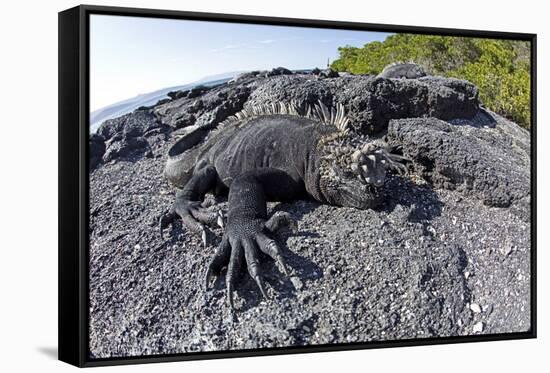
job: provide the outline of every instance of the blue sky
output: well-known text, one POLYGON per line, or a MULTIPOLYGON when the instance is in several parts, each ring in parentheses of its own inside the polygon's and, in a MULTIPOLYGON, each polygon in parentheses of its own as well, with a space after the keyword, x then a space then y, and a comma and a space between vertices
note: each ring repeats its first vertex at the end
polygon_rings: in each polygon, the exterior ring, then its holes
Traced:
POLYGON ((92 111, 116 102, 166 87, 190 83, 206 76, 235 71, 265 69, 282 66, 292 69, 300 69, 326 66, 328 59, 333 60, 338 57, 337 47, 345 45, 361 46, 375 40, 384 40, 389 33, 354 31, 244 24, 98 15, 92 15, 90 22, 90 107, 92 111))

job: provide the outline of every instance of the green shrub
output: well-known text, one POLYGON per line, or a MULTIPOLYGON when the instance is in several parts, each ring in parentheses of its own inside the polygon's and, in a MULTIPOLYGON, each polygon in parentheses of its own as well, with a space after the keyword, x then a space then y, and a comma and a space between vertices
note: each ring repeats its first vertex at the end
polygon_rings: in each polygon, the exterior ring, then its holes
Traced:
POLYGON ((371 42, 361 48, 346 46, 338 48, 340 57, 331 63, 331 67, 338 71, 346 71, 356 74, 379 74, 385 66, 393 62, 414 62, 421 65, 432 74, 465 79, 479 87, 480 98, 486 107, 516 122, 526 128, 530 127, 530 42, 520 41, 410 34, 395 34, 388 37, 382 42, 371 42))

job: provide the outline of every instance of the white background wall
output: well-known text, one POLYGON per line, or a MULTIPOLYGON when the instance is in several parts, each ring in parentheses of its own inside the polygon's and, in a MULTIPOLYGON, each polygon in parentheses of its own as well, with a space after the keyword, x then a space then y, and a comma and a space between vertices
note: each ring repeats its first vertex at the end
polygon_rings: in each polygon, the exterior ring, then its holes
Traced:
MULTIPOLYGON (((57 12, 79 4, 75 1, 27 1, 7 0, 1 5, 0 82, 1 106, 0 125, 0 217, 0 370, 6 372, 29 371, 68 371, 71 367, 55 360, 57 341, 57 12)), ((550 102, 549 73, 545 70, 549 65, 550 34, 548 16, 543 1, 495 1, 465 0, 443 1, 401 0, 367 1, 336 0, 331 2, 284 0, 260 1, 256 0, 150 1, 127 0, 111 1, 90 0, 93 4, 304 18, 341 20, 378 23, 495 30, 538 33, 539 68, 538 75, 538 147, 538 208, 539 336, 537 340, 513 341, 281 356, 118 367, 108 369, 118 371, 147 371, 234 372, 336 371, 477 372, 505 372, 542 371, 544 364, 548 370, 548 308, 544 294, 548 294, 548 226, 545 208, 549 207, 547 166, 550 162, 548 109, 545 103, 550 102)))

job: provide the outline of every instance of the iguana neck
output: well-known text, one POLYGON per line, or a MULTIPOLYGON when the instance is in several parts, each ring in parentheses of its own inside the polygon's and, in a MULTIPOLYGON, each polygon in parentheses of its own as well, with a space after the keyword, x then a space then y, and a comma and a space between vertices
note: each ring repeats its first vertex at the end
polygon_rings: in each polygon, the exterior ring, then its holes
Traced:
POLYGON ((318 152, 314 149, 308 153, 309 155, 306 163, 304 179, 304 182, 307 193, 316 200, 323 203, 327 202, 326 198, 323 193, 321 189, 320 182, 320 157, 318 152))

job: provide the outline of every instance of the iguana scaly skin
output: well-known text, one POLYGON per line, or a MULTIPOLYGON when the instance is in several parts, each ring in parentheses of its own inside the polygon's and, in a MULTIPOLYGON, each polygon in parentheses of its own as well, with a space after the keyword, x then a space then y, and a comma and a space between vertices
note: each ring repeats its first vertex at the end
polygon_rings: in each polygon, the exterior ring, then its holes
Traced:
POLYGON ((223 193, 229 189, 227 221, 221 242, 208 267, 205 285, 227 265, 226 282, 229 304, 233 310, 233 291, 237 274, 244 263, 266 299, 267 295, 259 264, 259 250, 275 260, 283 272, 288 275, 281 250, 272 236, 282 225, 292 223, 289 215, 281 211, 268 218, 265 201, 287 201, 309 196, 322 203, 365 209, 375 207, 380 201, 379 189, 384 185, 387 167, 404 172, 403 158, 387 151, 382 143, 350 131, 342 104, 330 110, 320 102, 314 107, 300 108, 293 104, 276 104, 246 109, 222 122, 214 131, 196 129, 177 141, 170 150, 164 174, 170 182, 179 188, 174 205, 160 220, 160 231, 179 216, 187 228, 202 235, 206 245, 206 224, 224 225, 222 215, 202 205, 206 192, 223 193))
POLYGON ((402 63, 404 62, 398 62, 387 65, 379 75, 378 73, 378 78, 401 79, 415 79, 426 76, 426 72, 423 67, 412 62, 402 63))

